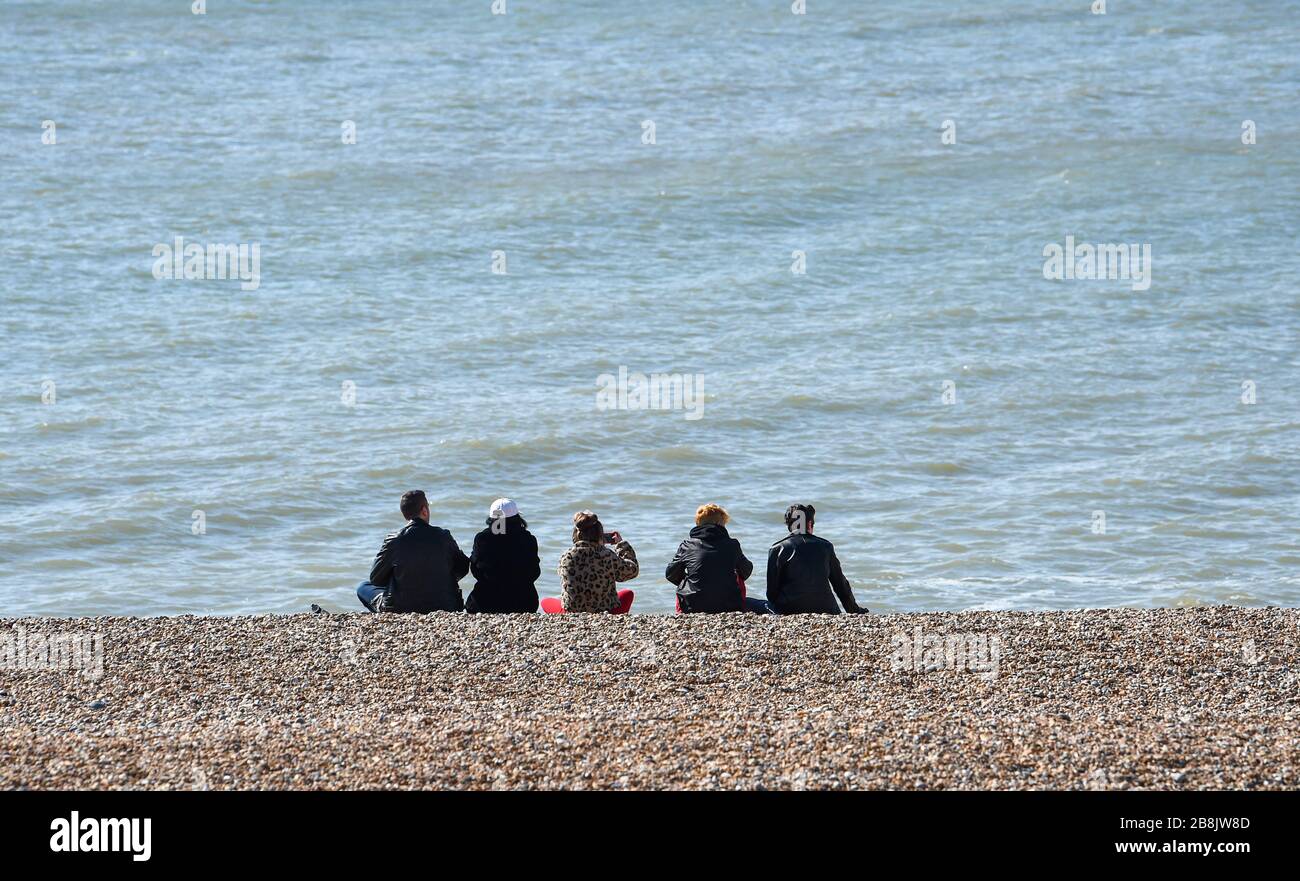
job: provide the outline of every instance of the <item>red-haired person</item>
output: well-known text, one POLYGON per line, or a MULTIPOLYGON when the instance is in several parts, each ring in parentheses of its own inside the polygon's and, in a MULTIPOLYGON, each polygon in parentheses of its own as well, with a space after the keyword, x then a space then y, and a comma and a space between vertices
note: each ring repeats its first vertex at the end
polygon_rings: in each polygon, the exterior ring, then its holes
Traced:
POLYGON ((744 554, 738 541, 729 535, 726 525, 730 516, 719 504, 703 504, 695 512, 695 525, 687 539, 682 542, 665 572, 665 577, 676 586, 678 612, 684 613, 713 613, 750 611, 770 614, 773 610, 762 599, 746 597, 742 583, 752 575, 753 564, 744 554))

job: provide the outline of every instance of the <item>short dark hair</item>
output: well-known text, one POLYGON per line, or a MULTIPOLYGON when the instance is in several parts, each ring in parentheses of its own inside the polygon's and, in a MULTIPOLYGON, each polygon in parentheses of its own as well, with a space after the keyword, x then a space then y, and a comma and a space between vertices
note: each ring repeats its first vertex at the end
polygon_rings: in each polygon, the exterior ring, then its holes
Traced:
POLYGON ((813 525, 815 517, 815 509, 813 505, 809 504, 793 504, 787 508, 784 519, 788 530, 793 531, 794 524, 802 520, 804 527, 813 525))
POLYGON ((422 490, 410 490, 403 494, 400 501, 400 510, 403 516, 410 520, 415 519, 428 504, 425 494, 422 490))

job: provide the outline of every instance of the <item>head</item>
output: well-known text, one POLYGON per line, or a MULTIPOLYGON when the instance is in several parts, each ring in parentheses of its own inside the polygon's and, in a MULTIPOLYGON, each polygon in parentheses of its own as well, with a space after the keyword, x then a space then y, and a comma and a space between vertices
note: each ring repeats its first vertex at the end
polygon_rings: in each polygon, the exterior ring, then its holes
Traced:
POLYGON ((496 519, 506 519, 515 516, 519 514, 518 506, 513 500, 506 498, 499 498, 492 503, 489 510, 489 518, 496 519))
POLYGON ((795 504, 788 507, 785 513, 785 521, 787 528, 791 533, 812 534, 815 516, 815 507, 809 504, 795 504))
POLYGON ((695 515, 695 526, 714 525, 725 526, 729 521, 729 516, 724 508, 717 504, 710 503, 699 506, 695 515))
POLYGON ((573 540, 575 543, 579 541, 593 542, 599 544, 603 544, 604 538, 604 530, 603 526, 595 513, 590 511, 581 511, 574 514, 573 540))
POLYGON ((493 534, 503 534, 507 532, 509 523, 515 520, 521 527, 526 525, 519 513, 518 506, 513 500, 506 498, 499 498, 490 505, 488 514, 487 523, 492 529, 493 534))
POLYGON ((410 490, 403 494, 400 501, 400 509, 402 514, 408 521, 420 519, 428 523, 429 517, 429 510, 426 496, 422 490, 410 490))

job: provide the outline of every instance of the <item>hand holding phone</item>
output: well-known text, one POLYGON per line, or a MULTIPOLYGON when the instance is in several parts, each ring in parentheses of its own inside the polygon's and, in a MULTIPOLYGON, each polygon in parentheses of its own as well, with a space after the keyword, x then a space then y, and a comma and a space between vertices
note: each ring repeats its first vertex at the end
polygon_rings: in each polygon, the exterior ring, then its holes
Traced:
POLYGON ((615 544, 622 540, 620 534, 616 531, 611 532, 604 533, 604 539, 607 544, 615 544))

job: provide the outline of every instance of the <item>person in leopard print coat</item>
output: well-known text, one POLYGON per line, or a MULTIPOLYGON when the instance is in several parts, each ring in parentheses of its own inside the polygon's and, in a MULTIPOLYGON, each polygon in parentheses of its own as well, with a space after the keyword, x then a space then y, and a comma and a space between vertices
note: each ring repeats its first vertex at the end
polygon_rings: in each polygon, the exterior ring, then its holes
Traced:
POLYGON ((639 573, 639 567, 633 547, 616 533, 609 534, 609 544, 601 523, 593 512, 584 511, 574 514, 573 545, 561 555, 557 571, 562 583, 562 604, 565 612, 605 612, 626 611, 630 607, 632 591, 618 591, 616 583, 635 579, 639 573))

